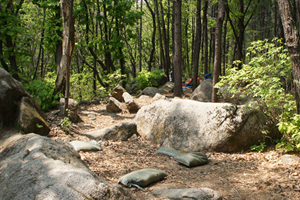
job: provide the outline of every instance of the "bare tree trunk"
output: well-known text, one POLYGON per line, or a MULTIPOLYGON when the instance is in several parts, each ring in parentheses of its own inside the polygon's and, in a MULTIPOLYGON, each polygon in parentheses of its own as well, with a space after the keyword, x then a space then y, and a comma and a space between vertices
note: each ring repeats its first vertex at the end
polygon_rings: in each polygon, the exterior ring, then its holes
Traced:
POLYGON ((215 84, 219 82, 219 78, 221 66, 221 61, 222 43, 222 29, 224 18, 225 12, 224 5, 224 1, 222 0, 220 0, 219 6, 219 10, 217 19, 216 23, 215 46, 215 55, 214 64, 213 83, 212 102, 216 102, 218 101, 217 94, 217 88, 214 88, 215 84))
POLYGON ((193 70, 193 84, 192 89, 195 90, 197 86, 198 73, 199 63, 200 46, 201 42, 201 0, 197 0, 197 4, 196 19, 196 36, 194 45, 193 58, 193 65, 194 63, 193 70))
MULTIPOLYGON (((39 65, 41 59, 41 55, 43 50, 43 45, 44 33, 45 27, 44 29, 45 19, 45 14, 46 8, 43 8, 43 21, 42 25, 41 38, 39 51, 38 56, 38 60, 36 66, 35 72, 33 78, 33 80, 35 80, 39 65)), ((42 77, 43 68, 41 65, 41 72, 40 76, 42 77)))
POLYGON ((174 73, 174 96, 182 97, 183 93, 182 88, 182 51, 181 24, 181 0, 174 0, 173 3, 173 13, 174 33, 174 53, 173 57, 174 73))
POLYGON ((207 14, 208 4, 208 0, 205 0, 205 2, 203 10, 203 31, 204 39, 203 37, 204 43, 204 53, 205 51, 204 56, 204 74, 207 74, 208 72, 208 37, 207 20, 207 14))
POLYGON ((288 50, 290 55, 292 65, 294 74, 294 84, 296 93, 295 97, 296 99, 297 109, 297 113, 300 114, 300 59, 300 37, 299 33, 300 13, 300 4, 299 0, 278 0, 278 4, 281 18, 283 25, 284 33, 288 50))
POLYGON ((152 65, 154 59, 155 47, 155 41, 156 27, 156 23, 155 14, 150 5, 149 4, 148 0, 145 0, 147 7, 149 10, 150 11, 153 23, 153 27, 152 38, 151 40, 152 46, 149 59, 148 64, 148 71, 151 71, 152 65))
POLYGON ((223 56, 222 67, 223 71, 222 69, 222 75, 225 76, 226 68, 226 44, 227 40, 226 42, 227 28, 228 17, 227 16, 224 24, 224 28, 223 41, 223 56))
POLYGON ((159 0, 154 0, 155 4, 155 11, 157 19, 158 30, 159 38, 160 50, 160 54, 161 60, 160 58, 161 63, 160 65, 160 69, 164 69, 165 67, 165 60, 164 49, 162 39, 161 26, 159 16, 158 6, 158 2, 157 1, 159 0))
POLYGON ((170 67, 170 63, 169 46, 169 41, 167 40, 166 27, 165 29, 164 15, 163 10, 162 1, 160 1, 160 7, 162 19, 162 34, 164 43, 165 51, 165 59, 164 57, 165 62, 164 71, 166 75, 167 76, 168 76, 170 67))
POLYGON ((63 81, 63 77, 65 77, 66 82, 65 97, 65 116, 67 116, 67 114, 66 110, 68 107, 69 91, 69 87, 70 69, 72 56, 75 43, 75 27, 74 29, 75 18, 73 15, 73 0, 61 0, 60 4, 63 22, 63 46, 61 63, 60 64, 55 85, 55 92, 58 92, 60 88, 62 88, 63 81))
MULTIPOLYGON (((139 71, 142 71, 142 14, 140 18, 140 23, 139 38, 139 71)), ((143 10, 143 1, 140 1, 140 12, 144 11, 143 10)), ((133 74, 132 72, 134 79, 136 76, 136 68, 134 68, 133 70, 133 74)))

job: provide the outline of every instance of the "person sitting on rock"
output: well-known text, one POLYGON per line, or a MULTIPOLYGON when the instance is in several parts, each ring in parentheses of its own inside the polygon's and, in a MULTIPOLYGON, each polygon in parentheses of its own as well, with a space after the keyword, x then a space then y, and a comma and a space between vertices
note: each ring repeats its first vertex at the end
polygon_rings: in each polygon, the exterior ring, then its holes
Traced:
MULTIPOLYGON (((193 75, 189 82, 184 86, 192 86, 193 85, 193 81, 194 75, 193 75)), ((197 79, 197 85, 199 85, 199 76, 197 79)))
POLYGON ((208 79, 212 79, 211 74, 212 73, 208 73, 204 75, 204 80, 208 79))

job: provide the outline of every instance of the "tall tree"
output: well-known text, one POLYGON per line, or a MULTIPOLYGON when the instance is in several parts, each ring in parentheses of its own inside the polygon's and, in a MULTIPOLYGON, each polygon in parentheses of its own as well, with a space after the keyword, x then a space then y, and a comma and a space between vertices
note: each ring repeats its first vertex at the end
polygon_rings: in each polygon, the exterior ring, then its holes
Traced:
POLYGON ((208 4, 208 0, 205 0, 203 11, 203 35, 204 39, 203 37, 204 45, 204 57, 203 61, 204 65, 204 74, 207 74, 208 72, 208 37, 207 16, 208 4))
POLYGON ((182 45, 181 26, 181 7, 182 1, 180 0, 174 0, 173 3, 173 13, 174 33, 174 53, 173 57, 174 75, 174 96, 182 97, 183 93, 182 88, 182 45))
MULTIPOLYGON (((63 41, 62 56, 59 68, 57 72, 57 76, 55 86, 54 94, 58 93, 59 92, 65 92, 65 98, 68 98, 69 93, 68 89, 69 85, 68 84, 69 82, 68 77, 70 74, 70 69, 72 56, 75 43, 75 30, 74 26, 75 20, 75 16, 73 16, 73 0, 61 0, 60 3, 61 10, 63 22, 63 41), (65 91, 62 91, 62 88, 65 88, 65 91)), ((65 101, 65 105, 67 106, 68 102, 69 101, 65 101)))
MULTIPOLYGON (((244 62, 243 45, 244 45, 245 35, 245 31, 256 10, 257 7, 260 0, 248 0, 248 3, 243 0, 239 0, 233 3, 235 7, 239 7, 237 11, 235 11, 229 7, 229 5, 228 0, 226 0, 225 5, 225 10, 227 14, 228 18, 229 21, 234 34, 236 45, 236 52, 234 60, 239 60, 243 62, 244 62), (230 14, 231 12, 234 17, 235 17, 236 22, 234 22, 230 14)), ((242 65, 238 65, 239 69, 242 65)))
POLYGON ((17 2, 15 2, 11 0, 5 0, 0 2, 0 17, 1 15, 0 22, 1 29, 0 34, 0 59, 1 63, 5 69, 12 73, 13 77, 19 80, 20 79, 18 73, 19 71, 20 73, 19 66, 17 65, 16 50, 16 42, 15 40, 20 31, 20 29, 15 27, 20 25, 19 14, 20 9, 22 8, 22 4, 24 3, 24 0, 21 0, 17 2), (7 64, 3 57, 7 57, 10 64, 10 65, 7 64), (6 47, 6 53, 4 50, 4 44, 6 47), (6 54, 5 56, 3 55, 6 54))
POLYGON ((222 49, 222 30, 224 18, 225 13, 224 0, 220 0, 219 5, 218 17, 217 17, 216 21, 216 25, 215 44, 215 56, 214 63, 213 82, 212 101, 213 102, 217 102, 217 88, 214 88, 214 86, 218 81, 219 83, 219 79, 221 68, 221 61, 222 53, 221 55, 222 49))
POLYGON ((192 88, 194 91, 197 86, 198 71, 199 65, 200 46, 201 42, 201 0, 197 0, 196 17, 196 34, 194 43, 193 60, 193 84, 192 88))
POLYGON ((298 0, 278 0, 278 4, 283 26, 286 43, 290 56, 294 74, 294 80, 296 95, 297 113, 300 114, 300 33, 299 29, 300 19, 300 1, 298 0))
POLYGON ((148 0, 145 0, 147 7, 149 10, 152 18, 153 24, 153 30, 151 40, 151 45, 152 43, 151 47, 149 59, 148 64, 148 71, 151 71, 152 65, 154 59, 155 47, 155 41, 156 27, 156 23, 155 14, 153 10, 149 4, 148 0))

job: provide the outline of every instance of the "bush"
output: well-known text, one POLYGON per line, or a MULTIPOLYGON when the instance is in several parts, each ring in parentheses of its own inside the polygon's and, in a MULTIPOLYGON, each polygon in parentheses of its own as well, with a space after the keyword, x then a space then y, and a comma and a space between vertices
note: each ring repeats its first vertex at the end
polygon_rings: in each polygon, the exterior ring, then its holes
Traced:
POLYGON ((248 57, 252 56, 250 60, 247 64, 242 64, 242 69, 239 70, 235 68, 230 69, 227 76, 223 76, 220 81, 215 87, 220 88, 228 84, 228 89, 231 94, 243 94, 240 96, 248 96, 252 101, 249 105, 254 106, 254 105, 272 119, 274 123, 279 124, 279 129, 284 135, 279 146, 284 147, 287 145, 296 147, 300 142, 299 137, 293 137, 292 131, 287 131, 284 127, 288 126, 287 123, 295 123, 295 121, 288 122, 296 112, 296 103, 294 97, 286 87, 284 87, 286 83, 291 81, 293 72, 288 52, 284 47, 280 40, 274 38, 271 43, 266 40, 253 42, 251 47, 248 48, 248 57))
POLYGON ((58 99, 62 96, 60 93, 59 93, 54 96, 53 97, 53 93, 55 85, 55 79, 51 78, 44 78, 44 80, 34 80, 29 82, 29 84, 23 84, 26 91, 30 93, 33 98, 37 101, 43 111, 46 111, 58 105, 59 103, 58 99))
POLYGON ((138 75, 136 79, 137 83, 137 86, 143 88, 157 86, 157 82, 154 80, 166 75, 161 70, 157 70, 149 72, 145 70, 142 70, 142 71, 138 73, 138 75))

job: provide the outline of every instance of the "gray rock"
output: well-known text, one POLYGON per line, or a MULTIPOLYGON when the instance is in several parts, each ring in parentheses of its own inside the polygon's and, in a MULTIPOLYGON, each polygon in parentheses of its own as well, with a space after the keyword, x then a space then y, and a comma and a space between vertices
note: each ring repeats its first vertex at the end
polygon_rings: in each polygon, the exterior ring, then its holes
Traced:
POLYGON ((138 135, 136 123, 132 121, 125 121, 127 122, 122 122, 112 126, 99 130, 86 133, 86 135, 96 140, 100 140, 100 139, 104 141, 107 140, 115 140, 113 141, 119 140, 126 141, 132 136, 135 134, 138 135))
POLYGON ((152 192, 156 197, 172 199, 181 200, 221 200, 222 198, 222 196, 217 192, 209 188, 201 187, 203 188, 198 188, 178 189, 160 189, 152 191, 152 192))
POLYGON ((130 113, 135 113, 140 109, 140 105, 136 102, 130 94, 126 92, 124 92, 123 95, 122 95, 128 110, 129 110, 130 113))
POLYGON ((155 95, 156 94, 160 92, 158 88, 154 87, 146 87, 141 93, 137 95, 138 98, 143 95, 148 95, 146 96, 154 97, 155 95))
POLYGON ((27 93, 21 83, 16 80, 7 72, 2 68, 0 68, 0 129, 5 128, 12 128, 20 130, 24 133, 30 133, 34 132, 43 135, 47 135, 50 130, 45 120, 46 119, 44 114, 41 110, 37 102, 33 100, 29 93, 27 93), (41 125, 39 129, 37 125, 41 125))
POLYGON ((160 93, 165 94, 167 94, 172 92, 174 88, 174 83, 172 82, 166 82, 164 85, 159 88, 160 93))
POLYGON ((281 156, 281 161, 282 163, 287 165, 291 165, 299 163, 300 159, 298 156, 294 155, 290 155, 286 154, 286 155, 281 156))
POLYGON ((190 151, 197 152, 208 151, 231 152, 235 152, 249 149, 249 147, 255 144, 265 136, 260 130, 268 130, 270 138, 278 138, 280 134, 277 127, 260 111, 244 106, 235 106, 231 104, 223 103, 206 103, 189 100, 174 99, 170 100, 162 100, 156 101, 150 105, 142 107, 136 115, 135 120, 140 131, 150 140, 164 147, 172 148, 181 151, 190 151))
POLYGON ((211 102, 212 92, 212 79, 207 79, 201 83, 193 92, 190 97, 190 99, 202 102, 211 102))
MULTIPOLYGON (((69 109, 68 113, 69 117, 72 122, 77 122, 78 118, 78 105, 77 101, 74 100, 70 98, 68 100, 68 109, 69 109)), ((64 114, 65 98, 60 98, 60 103, 59 107, 60 111, 60 116, 62 116, 63 118, 64 114)))
POLYGON ((142 87, 139 87, 136 81, 136 79, 134 79, 130 84, 128 88, 127 89, 128 93, 133 94, 138 94, 142 89, 142 87))
POLYGON ((80 158, 78 153, 69 146, 61 144, 45 137, 34 134, 28 134, 18 139, 9 147, 0 153, 0 188, 1 186, 0 195, 2 200, 27 200, 62 199, 66 200, 103 199, 119 199, 126 200, 132 199, 126 191, 118 185, 110 183, 92 173, 80 158))
POLYGON ((86 100, 82 100, 77 104, 80 105, 90 105, 92 103, 90 101, 86 100))
POLYGON ((116 99, 114 97, 110 97, 108 103, 106 107, 106 111, 109 112, 118 113, 116 112, 121 112, 123 110, 122 107, 122 103, 120 102, 116 99))
POLYGON ((111 96, 118 100, 118 101, 123 102, 124 102, 123 93, 127 92, 123 87, 118 84, 112 91, 111 94, 111 96))
POLYGON ((246 96, 242 97, 242 94, 234 94, 233 96, 233 93, 229 92, 228 85, 222 86, 224 87, 219 88, 219 92, 221 93, 219 96, 221 102, 232 103, 238 105, 243 105, 249 103, 251 101, 251 97, 248 96, 244 94, 246 96))
POLYGON ((159 93, 155 94, 155 95, 152 100, 151 103, 153 103, 154 102, 162 99, 165 100, 167 99, 167 97, 159 93))
POLYGON ((39 114, 37 109, 36 108, 32 106, 34 104, 32 99, 28 97, 23 97, 20 103, 20 113, 18 119, 22 132, 27 133, 37 133, 44 136, 48 135, 50 129, 45 119, 39 114))

